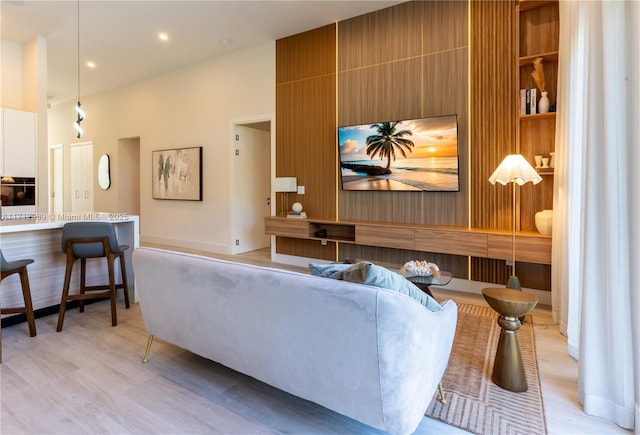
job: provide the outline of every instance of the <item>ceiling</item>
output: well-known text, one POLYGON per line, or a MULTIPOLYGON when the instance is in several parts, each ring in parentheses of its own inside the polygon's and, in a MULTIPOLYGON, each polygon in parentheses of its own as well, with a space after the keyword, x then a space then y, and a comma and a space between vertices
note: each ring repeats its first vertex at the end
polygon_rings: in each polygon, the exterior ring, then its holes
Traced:
POLYGON ((20 44, 32 42, 38 35, 47 39, 48 103, 53 105, 78 97, 78 59, 80 59, 80 95, 88 95, 114 88, 187 65, 271 41, 404 2, 379 0, 369 1, 316 1, 298 0, 276 1, 217 1, 213 0, 179 1, 138 0, 134 1, 57 0, 2 0, 0 4, 0 35, 2 39, 20 44), (168 42, 159 41, 158 32, 166 32, 169 36, 168 42), (92 69, 85 66, 86 61, 95 61, 96 67, 92 69))

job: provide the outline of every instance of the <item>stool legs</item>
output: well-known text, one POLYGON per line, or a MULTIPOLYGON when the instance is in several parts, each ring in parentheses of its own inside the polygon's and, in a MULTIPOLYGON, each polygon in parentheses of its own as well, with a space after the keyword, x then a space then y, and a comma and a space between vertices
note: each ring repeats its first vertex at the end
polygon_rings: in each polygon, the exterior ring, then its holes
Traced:
POLYGON ((22 268, 12 270, 7 273, 3 272, 1 277, 3 278, 14 273, 19 273, 21 285, 23 295, 24 307, 8 308, 4 308, 0 310, 1 314, 14 314, 23 313, 26 315, 30 336, 33 337, 37 335, 36 328, 34 311, 33 310, 32 301, 28 277, 27 266, 20 267, 22 268))
POLYGON ((21 284, 25 306, 25 312, 29 329, 30 335, 32 337, 36 336, 37 332, 36 331, 35 317, 33 309, 30 289, 27 268, 25 267, 19 272, 20 276, 21 284))
POLYGON ((74 257, 67 255, 67 261, 65 275, 59 313, 58 321, 56 331, 61 332, 63 325, 67 302, 72 271, 73 265, 75 261, 74 257))
POLYGON ((125 301, 125 306, 127 309, 130 308, 130 304, 128 287, 128 283, 126 271, 126 267, 125 256, 124 252, 118 255, 119 259, 121 271, 122 285, 125 301))
POLYGON ((86 286, 86 258, 80 258, 81 267, 80 276, 80 285, 79 294, 75 295, 69 295, 69 290, 73 266, 77 258, 72 255, 68 255, 63 289, 60 306, 57 328, 57 332, 62 331, 67 302, 74 300, 78 300, 80 313, 84 311, 85 300, 89 299, 106 298, 110 298, 110 305, 112 322, 112 326, 117 326, 116 293, 117 289, 122 288, 124 293, 125 304, 126 308, 130 308, 130 304, 126 271, 126 266, 124 253, 116 255, 109 253, 106 257, 109 283, 105 285, 86 286), (115 277, 115 259, 120 258, 120 263, 122 279, 122 284, 116 284, 115 277), (100 293, 87 293, 97 290, 107 290, 100 293))
POLYGON ((114 269, 115 257, 107 259, 108 272, 109 278, 109 287, 111 308, 112 326, 117 326, 116 300, 116 291, 115 276, 114 269))

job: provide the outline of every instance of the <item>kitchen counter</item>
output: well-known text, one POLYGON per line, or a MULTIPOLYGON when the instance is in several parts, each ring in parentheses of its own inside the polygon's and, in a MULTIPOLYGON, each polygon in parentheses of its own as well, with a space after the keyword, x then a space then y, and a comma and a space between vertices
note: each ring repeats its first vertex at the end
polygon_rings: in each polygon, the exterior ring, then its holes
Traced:
MULTIPOLYGON (((5 214, 0 222, 0 246, 4 255, 9 261, 26 258, 34 259, 34 262, 27 267, 34 310, 59 305, 61 296, 66 264, 66 257, 61 248, 62 227, 68 222, 91 221, 109 222, 114 224, 119 244, 130 246, 125 255, 130 295, 133 301, 137 301, 134 285, 134 275, 131 263, 131 255, 134 249, 139 247, 139 216, 120 213, 90 212, 92 213, 63 213, 56 215, 41 213, 28 214, 29 219, 19 219, 23 216, 5 214)), ((0 291, 0 305, 7 307, 23 305, 20 281, 16 274, 3 279, 0 291)), ((87 285, 107 283, 108 279, 106 263, 103 259, 88 259, 87 264, 87 285)), ((74 267, 70 290, 75 293, 79 287, 80 266, 78 261, 74 267)), ((120 280, 119 266, 115 268, 118 273, 117 279, 120 280)), ((118 291, 118 297, 122 300, 122 294, 118 291)))

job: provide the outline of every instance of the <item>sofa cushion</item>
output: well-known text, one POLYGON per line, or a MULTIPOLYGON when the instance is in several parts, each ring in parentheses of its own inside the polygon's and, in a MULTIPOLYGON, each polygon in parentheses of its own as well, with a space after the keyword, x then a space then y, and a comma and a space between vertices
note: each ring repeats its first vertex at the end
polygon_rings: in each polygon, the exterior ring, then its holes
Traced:
POLYGON ((418 301, 431 311, 442 311, 441 305, 434 299, 422 291, 415 285, 399 274, 380 266, 375 265, 369 262, 359 262, 342 271, 342 279, 346 281, 365 284, 395 291, 402 293, 418 301))

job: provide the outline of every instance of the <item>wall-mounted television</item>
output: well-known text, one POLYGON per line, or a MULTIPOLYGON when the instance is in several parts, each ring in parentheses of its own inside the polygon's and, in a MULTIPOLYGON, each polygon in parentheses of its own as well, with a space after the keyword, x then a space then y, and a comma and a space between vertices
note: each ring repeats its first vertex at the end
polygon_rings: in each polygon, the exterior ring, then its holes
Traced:
POLYGON ((341 181, 342 189, 346 191, 372 191, 376 190, 395 191, 426 191, 455 192, 459 191, 459 168, 457 114, 442 116, 338 127, 338 137, 341 181))

